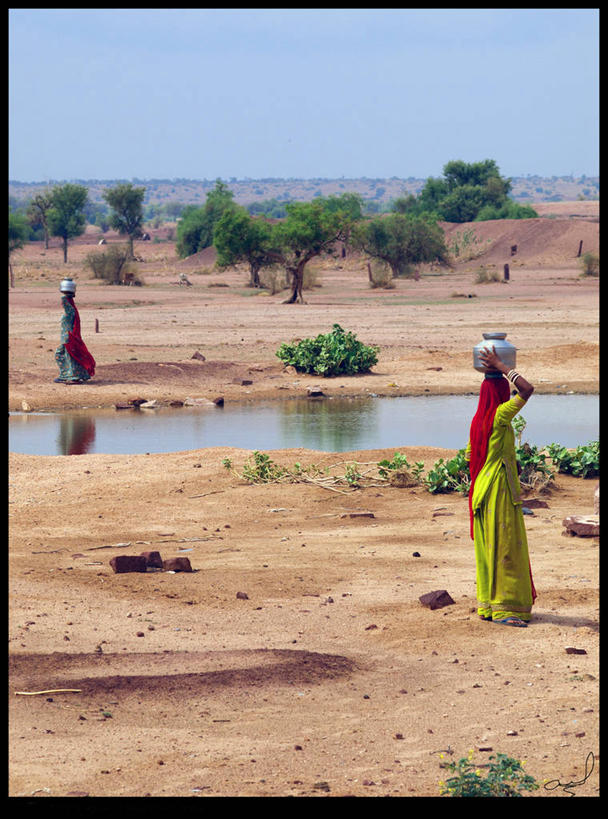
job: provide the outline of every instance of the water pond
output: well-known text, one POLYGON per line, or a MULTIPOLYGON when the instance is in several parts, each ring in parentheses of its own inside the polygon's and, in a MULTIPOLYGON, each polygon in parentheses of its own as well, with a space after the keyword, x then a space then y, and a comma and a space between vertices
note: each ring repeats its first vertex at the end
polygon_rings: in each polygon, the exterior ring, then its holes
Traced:
MULTIPOLYGON (((295 399, 219 407, 142 410, 85 410, 61 413, 13 413, 9 415, 9 451, 38 455, 63 455, 95 453, 130 454, 169 452, 220 446, 265 450, 301 447, 330 452, 415 446, 435 446, 457 450, 466 445, 470 422, 476 408, 477 396, 471 395, 341 399, 295 399)), ((534 395, 521 414, 527 423, 522 440, 538 446, 554 442, 569 447, 585 444, 599 437, 599 395, 534 395)))

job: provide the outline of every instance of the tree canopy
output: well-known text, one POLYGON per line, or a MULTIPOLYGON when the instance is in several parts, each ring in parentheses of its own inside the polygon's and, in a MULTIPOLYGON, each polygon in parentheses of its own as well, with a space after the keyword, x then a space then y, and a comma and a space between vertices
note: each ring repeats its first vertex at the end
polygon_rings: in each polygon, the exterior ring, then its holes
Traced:
POLYGON ((213 189, 207 195, 205 205, 201 208, 190 206, 185 208, 177 229, 177 254, 182 258, 196 253, 213 244, 215 226, 226 210, 237 206, 233 201, 234 193, 218 178, 213 189))
POLYGON ((240 262, 245 262, 249 264, 250 272, 250 284, 254 287, 260 287, 259 271, 264 267, 271 266, 277 262, 278 255, 272 244, 272 226, 263 216, 251 217, 245 208, 237 206, 233 208, 227 208, 215 226, 214 233, 214 244, 217 251, 217 266, 221 268, 232 266, 240 262))
POLYGON ((427 218, 397 213, 381 215, 357 225, 353 232, 352 244, 373 258, 381 260, 390 267, 394 277, 411 275, 413 264, 435 261, 449 265, 448 252, 445 245, 443 232, 437 223, 427 218))
POLYGON ((121 234, 128 236, 129 252, 132 260, 134 256, 133 247, 133 240, 143 235, 143 201, 146 189, 142 187, 136 188, 130 183, 122 183, 103 192, 102 196, 112 210, 110 221, 111 226, 121 234))
POLYGON ((68 183, 62 186, 55 186, 51 192, 51 199, 52 205, 47 214, 50 234, 59 237, 63 240, 64 262, 67 264, 68 240, 82 234, 85 230, 86 220, 84 210, 88 195, 87 188, 76 184, 68 183))
POLYGON ((530 206, 524 206, 514 202, 508 195, 511 189, 511 181, 500 176, 499 168, 494 160, 487 159, 479 162, 467 163, 462 160, 451 160, 443 166, 443 178, 429 177, 418 196, 410 195, 398 198, 393 202, 392 209, 398 213, 416 215, 429 214, 439 220, 458 223, 503 218, 529 218, 538 215, 530 206))

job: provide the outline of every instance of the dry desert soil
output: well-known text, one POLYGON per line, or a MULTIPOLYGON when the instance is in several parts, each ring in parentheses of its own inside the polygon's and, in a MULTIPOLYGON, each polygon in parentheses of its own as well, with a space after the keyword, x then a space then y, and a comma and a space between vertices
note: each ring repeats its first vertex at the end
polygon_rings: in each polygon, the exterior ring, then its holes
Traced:
MULTIPOLYGON (((466 499, 456 494, 431 495, 424 487, 381 484, 347 492, 311 483, 250 485, 221 464, 227 456, 239 471, 251 450, 210 448, 164 454, 44 456, 9 453, 9 795, 13 797, 437 797, 446 764, 469 754, 483 767, 499 752, 520 760, 540 785, 531 797, 599 796, 599 537, 563 536, 566 515, 592 515, 597 481, 557 475, 552 486, 527 495, 533 513, 525 519, 538 598, 529 628, 517 629, 479 621, 475 612, 475 570, 466 499), (189 558, 193 572, 114 573, 110 558, 147 551, 189 558), (446 589, 454 603, 434 611, 420 604, 422 594, 446 589)), ((70 246, 67 266, 58 247, 32 244, 14 255, 15 287, 9 290, 9 412, 107 407, 139 397, 167 404, 190 397, 238 402, 306 396, 309 386, 321 386, 326 396, 475 393, 481 377, 471 367, 471 350, 485 330, 503 329, 518 348, 518 367, 541 393, 599 393, 599 279, 581 276, 577 250, 599 252, 599 203, 547 204, 542 219, 474 224, 481 256, 457 262, 453 270, 423 269, 419 280, 399 280, 393 290, 370 289, 365 259, 351 257, 313 262, 317 282, 301 305, 284 304, 285 292, 271 295, 248 288, 246 270, 215 271, 212 251, 180 262, 165 234, 136 246, 142 288, 111 288, 89 278, 82 263, 99 238, 90 233, 70 246), (371 374, 324 380, 286 370, 274 354, 281 342, 327 332, 335 321, 381 351, 371 374), (83 338, 98 362, 91 382, 73 387, 53 383, 61 313, 58 283, 67 272, 75 277, 83 338), (479 266, 499 272, 499 282, 476 283, 479 266), (176 284, 185 271, 192 287, 176 284), (509 282, 503 281, 503 264, 510 264, 509 282)), ((280 464, 375 463, 395 450, 336 453, 298 449, 267 453, 280 464)), ((456 452, 434 448, 431 429, 426 447, 402 449, 410 462, 422 460, 427 468, 456 452)), ((472 226, 445 226, 450 234, 472 226)))

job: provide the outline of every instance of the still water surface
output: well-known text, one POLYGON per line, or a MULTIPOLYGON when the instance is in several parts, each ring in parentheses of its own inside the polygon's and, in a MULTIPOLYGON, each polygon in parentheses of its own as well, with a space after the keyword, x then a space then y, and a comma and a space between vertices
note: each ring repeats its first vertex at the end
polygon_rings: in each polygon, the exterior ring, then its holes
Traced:
MULTIPOLYGON (((131 454, 170 452, 211 447, 234 447, 260 451, 298 447, 331 452, 413 446, 434 446, 458 450, 466 445, 471 419, 477 407, 477 395, 346 399, 296 399, 235 406, 146 410, 85 410, 55 414, 17 413, 9 415, 9 451, 40 455, 63 455, 92 453, 131 454)), ((585 444, 599 437, 599 395, 535 395, 521 413, 527 423, 522 440, 538 446, 554 442, 569 447, 585 444)))

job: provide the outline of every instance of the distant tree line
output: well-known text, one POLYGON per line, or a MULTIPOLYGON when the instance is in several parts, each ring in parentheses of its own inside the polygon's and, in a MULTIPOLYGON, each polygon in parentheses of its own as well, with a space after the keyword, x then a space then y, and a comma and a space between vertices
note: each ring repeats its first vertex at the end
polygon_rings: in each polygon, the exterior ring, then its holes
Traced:
POLYGON ((491 219, 518 219, 538 216, 531 206, 518 204, 509 198, 511 181, 500 176, 495 160, 468 163, 455 159, 444 166, 442 178, 429 177, 418 195, 408 194, 394 200, 384 209, 378 196, 365 200, 358 194, 347 192, 326 197, 316 194, 309 202, 266 200, 243 207, 235 203, 233 192, 218 178, 201 207, 177 202, 144 206, 145 188, 121 182, 103 191, 103 204, 90 202, 85 185, 67 183, 35 195, 23 206, 9 200, 9 256, 22 242, 43 238, 47 247, 50 235, 62 239, 64 259, 67 263, 69 240, 83 233, 87 223, 96 224, 104 231, 111 227, 128 239, 128 258, 133 259, 133 241, 142 236, 144 223, 158 224, 166 220, 178 220, 176 253, 183 258, 215 244, 218 265, 226 267, 241 262, 249 263, 252 286, 259 286, 259 272, 265 267, 282 266, 290 277, 292 288, 290 302, 302 301, 302 284, 305 267, 314 256, 335 252, 337 243, 359 249, 389 267, 393 276, 409 275, 413 265, 423 262, 450 263, 438 222, 467 222, 491 219))

